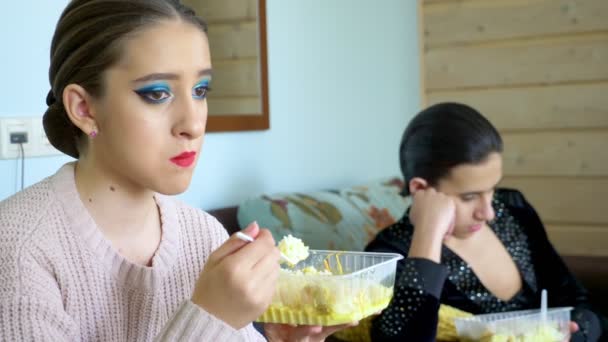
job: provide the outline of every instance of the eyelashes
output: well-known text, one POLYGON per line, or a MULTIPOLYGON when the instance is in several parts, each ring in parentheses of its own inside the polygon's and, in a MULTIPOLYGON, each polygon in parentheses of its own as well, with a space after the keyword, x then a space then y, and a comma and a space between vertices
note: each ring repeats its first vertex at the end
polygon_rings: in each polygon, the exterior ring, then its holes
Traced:
POLYGON ((135 93, 141 97, 145 102, 153 104, 158 104, 163 103, 172 98, 173 98, 169 85, 164 83, 162 84, 154 84, 137 89, 135 93))
MULTIPOLYGON (((150 104, 162 104, 174 98, 174 95, 171 90, 170 86, 166 83, 157 83, 140 88, 134 91, 141 99, 150 104)), ((209 85, 209 80, 203 80, 196 85, 192 90, 192 97, 198 100, 202 100, 206 98, 208 93, 211 89, 209 85)))
MULTIPOLYGON (((474 200, 477 199, 480 195, 475 193, 473 194, 465 194, 460 196, 460 199, 465 202, 469 202, 474 200)), ((488 197, 493 198, 495 192, 495 188, 490 191, 489 192, 490 196, 488 197)))
POLYGON ((475 195, 463 195, 462 197, 461 195, 461 200, 465 202, 469 202, 475 199, 475 195))
POLYGON ((211 89, 209 85, 209 80, 203 80, 194 87, 193 90, 192 94, 193 98, 198 99, 202 99, 206 98, 207 94, 211 89))

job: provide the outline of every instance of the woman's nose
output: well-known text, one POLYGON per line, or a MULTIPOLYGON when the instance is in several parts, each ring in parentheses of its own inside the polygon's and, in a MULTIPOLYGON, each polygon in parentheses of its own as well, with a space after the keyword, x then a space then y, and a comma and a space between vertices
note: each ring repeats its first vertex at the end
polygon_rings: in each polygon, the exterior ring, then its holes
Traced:
POLYGON ((183 105, 178 109, 181 112, 177 115, 178 119, 174 125, 173 132, 175 136, 191 139, 196 139, 202 136, 205 132, 207 115, 207 103, 206 99, 201 101, 196 99, 191 98, 188 100, 184 101, 183 105))
POLYGON ((482 200, 480 204, 480 206, 476 211, 476 219, 480 220, 481 221, 489 221, 493 220, 495 216, 495 212, 493 207, 492 204, 492 198, 491 196, 488 198, 482 198, 482 200))

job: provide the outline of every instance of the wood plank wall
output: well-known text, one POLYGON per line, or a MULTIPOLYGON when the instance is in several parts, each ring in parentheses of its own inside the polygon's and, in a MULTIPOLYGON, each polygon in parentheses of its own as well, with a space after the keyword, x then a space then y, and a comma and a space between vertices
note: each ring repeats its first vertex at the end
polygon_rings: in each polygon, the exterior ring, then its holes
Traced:
POLYGON ((258 51, 259 40, 257 34, 258 4, 257 0, 186 0, 182 2, 193 8, 207 21, 209 30, 209 38, 214 74, 212 85, 212 91, 208 99, 210 115, 259 115, 262 107, 260 92, 259 49, 258 51))
POLYGON ((505 177, 503 185, 520 189, 535 207, 546 225, 550 238, 560 253, 567 255, 608 255, 608 0, 419 0, 421 5, 422 33, 423 96, 427 105, 444 101, 458 101, 472 105, 489 118, 500 130, 505 142, 505 177))

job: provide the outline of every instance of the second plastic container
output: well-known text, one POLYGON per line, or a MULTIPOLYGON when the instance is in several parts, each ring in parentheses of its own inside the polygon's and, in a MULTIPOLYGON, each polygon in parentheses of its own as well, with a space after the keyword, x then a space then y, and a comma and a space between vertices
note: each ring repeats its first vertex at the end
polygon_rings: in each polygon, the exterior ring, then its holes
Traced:
POLYGON ((543 322, 541 315, 541 310, 537 309, 478 315, 467 318, 455 318, 455 324, 459 337, 464 341, 506 341, 545 342, 562 341, 570 336, 569 327, 570 315, 571 307, 560 307, 558 308, 551 308, 547 310, 546 320, 543 322))

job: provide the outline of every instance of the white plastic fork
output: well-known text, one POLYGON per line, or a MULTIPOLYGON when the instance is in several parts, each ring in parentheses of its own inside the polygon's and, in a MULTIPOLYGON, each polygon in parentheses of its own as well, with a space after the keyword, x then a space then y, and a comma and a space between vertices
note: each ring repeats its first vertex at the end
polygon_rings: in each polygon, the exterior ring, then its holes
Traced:
POLYGON ((542 289, 541 294, 541 312, 540 310, 541 318, 541 324, 545 325, 547 320, 547 305, 548 307, 547 298, 547 291, 546 289, 542 289))
MULTIPOLYGON (((255 240, 250 236, 241 232, 237 232, 236 235, 240 240, 247 242, 252 242, 255 240)), ((286 262, 291 265, 294 265, 298 262, 295 262, 289 258, 281 252, 280 251, 280 256, 282 261, 286 262)))

